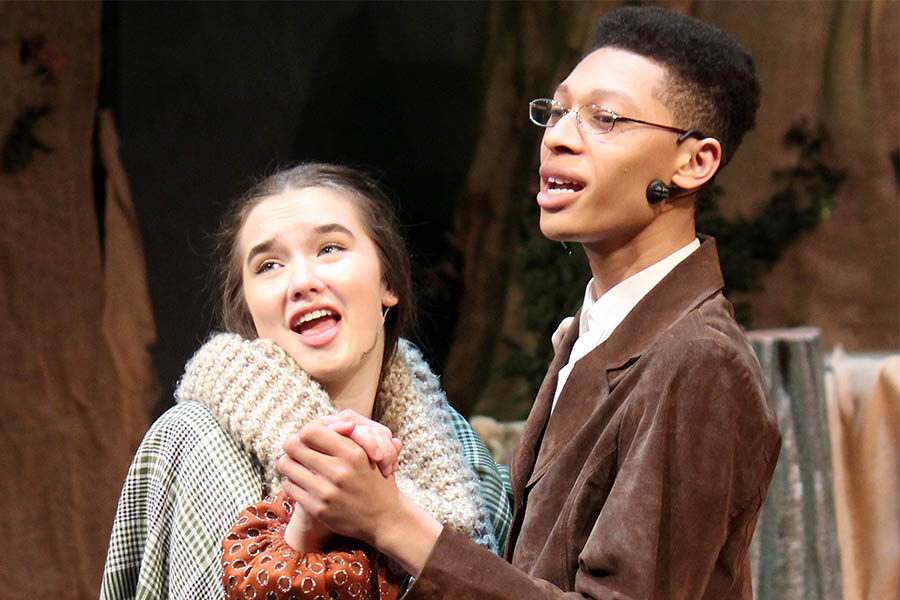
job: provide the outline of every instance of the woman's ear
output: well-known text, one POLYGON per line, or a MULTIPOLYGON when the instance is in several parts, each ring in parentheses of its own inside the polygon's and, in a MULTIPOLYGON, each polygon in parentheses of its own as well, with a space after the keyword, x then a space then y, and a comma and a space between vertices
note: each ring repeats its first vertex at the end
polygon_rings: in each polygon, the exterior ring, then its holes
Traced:
POLYGON ((386 287, 385 288, 381 300, 381 302, 383 309, 395 306, 399 303, 399 299, 393 291, 386 287))
POLYGON ((683 144, 683 151, 678 154, 679 163, 675 172, 672 177, 672 183, 682 189, 687 190, 695 190, 711 179, 716 173, 721 163, 722 157, 722 150, 720 142, 715 138, 709 137, 701 139, 688 139, 683 144))

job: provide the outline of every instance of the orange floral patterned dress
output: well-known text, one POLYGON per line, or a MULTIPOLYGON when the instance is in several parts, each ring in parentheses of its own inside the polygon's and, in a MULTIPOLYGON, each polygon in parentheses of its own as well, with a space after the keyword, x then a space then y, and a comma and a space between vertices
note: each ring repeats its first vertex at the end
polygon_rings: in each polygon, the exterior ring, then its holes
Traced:
POLYGON ((284 532, 294 508, 284 493, 280 491, 276 496, 270 496, 242 511, 235 525, 223 539, 223 579, 226 600, 396 600, 403 575, 391 573, 382 565, 376 565, 377 577, 373 577, 370 558, 378 555, 372 550, 362 550, 362 542, 340 537, 327 552, 300 552, 292 549, 285 541, 284 532))

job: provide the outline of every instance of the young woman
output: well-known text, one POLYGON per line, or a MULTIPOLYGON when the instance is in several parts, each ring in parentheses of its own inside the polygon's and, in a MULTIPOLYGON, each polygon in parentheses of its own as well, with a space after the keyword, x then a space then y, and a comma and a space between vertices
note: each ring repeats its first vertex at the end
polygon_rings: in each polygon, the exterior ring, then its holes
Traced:
MULTIPOLYGON (((101 598, 222 598, 223 560, 233 576, 235 557, 251 543, 247 538, 268 535, 266 547, 278 544, 288 563, 318 570, 320 564, 361 563, 367 583, 376 582, 377 571, 389 595, 401 579, 396 569, 377 568, 378 556, 359 542, 336 539, 279 495, 280 479, 275 468, 285 440, 310 420, 346 409, 386 425, 384 432, 335 421, 335 427, 357 442, 409 500, 442 522, 497 551, 505 538, 510 515, 504 478, 467 422, 447 404, 434 375, 416 349, 400 336, 413 317, 409 261, 389 200, 372 180, 350 168, 308 163, 272 176, 255 185, 237 204, 224 223, 222 241, 223 326, 229 333, 215 334, 191 357, 176 393, 177 404, 153 424, 141 445, 127 477, 115 520, 101 592, 101 598), (261 514, 273 526, 264 531, 246 526, 255 504, 268 497, 275 510, 261 514), (397 464, 391 464, 398 451, 384 434, 389 429, 402 445, 397 464)), ((264 569, 255 570, 252 587, 250 567, 240 563, 230 594, 256 595, 264 569)))

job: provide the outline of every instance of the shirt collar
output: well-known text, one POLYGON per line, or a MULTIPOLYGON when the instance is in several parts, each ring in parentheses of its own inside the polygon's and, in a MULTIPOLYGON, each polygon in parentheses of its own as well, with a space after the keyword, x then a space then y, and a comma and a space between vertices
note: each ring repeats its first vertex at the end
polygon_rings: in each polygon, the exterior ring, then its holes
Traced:
POLYGON ((632 275, 608 290, 599 299, 594 295, 593 278, 587 283, 579 324, 579 336, 584 335, 589 332, 603 335, 605 329, 606 336, 624 319, 634 306, 676 266, 700 246, 700 240, 696 239, 659 261, 632 275))

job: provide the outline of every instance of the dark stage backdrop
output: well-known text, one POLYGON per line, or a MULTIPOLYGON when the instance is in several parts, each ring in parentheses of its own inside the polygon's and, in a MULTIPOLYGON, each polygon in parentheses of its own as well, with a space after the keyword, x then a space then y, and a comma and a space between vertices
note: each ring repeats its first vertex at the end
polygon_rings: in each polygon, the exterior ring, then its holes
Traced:
POLYGON ((448 351, 458 293, 454 285, 452 241, 443 233, 452 229, 453 206, 462 191, 473 148, 478 114, 485 4, 479 3, 203 3, 108 3, 104 5, 104 82, 100 101, 113 107, 122 140, 121 155, 130 178, 147 255, 147 277, 159 335, 153 354, 161 382, 161 409, 171 403, 171 392, 185 362, 214 324, 208 239, 230 199, 241 192, 253 178, 299 160, 324 160, 359 166, 377 175, 400 200, 405 232, 417 262, 423 317, 417 338, 431 361, 440 364, 448 351))

